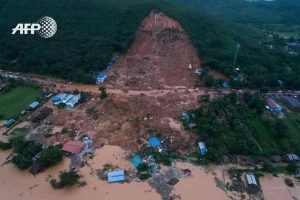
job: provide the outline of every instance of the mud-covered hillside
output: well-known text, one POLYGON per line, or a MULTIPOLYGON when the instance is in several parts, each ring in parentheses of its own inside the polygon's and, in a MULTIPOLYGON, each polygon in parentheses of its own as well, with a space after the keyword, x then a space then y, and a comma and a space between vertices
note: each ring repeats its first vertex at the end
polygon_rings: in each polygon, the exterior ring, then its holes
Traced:
POLYGON ((191 87, 195 86, 197 80, 195 75, 193 72, 195 69, 200 67, 200 63, 197 52, 180 24, 175 20, 170 18, 161 12, 157 11, 152 11, 150 15, 143 20, 139 28, 133 43, 125 55, 121 56, 115 65, 113 71, 109 75, 109 80, 108 84, 119 87, 139 89, 166 88, 171 86, 186 87, 191 87))

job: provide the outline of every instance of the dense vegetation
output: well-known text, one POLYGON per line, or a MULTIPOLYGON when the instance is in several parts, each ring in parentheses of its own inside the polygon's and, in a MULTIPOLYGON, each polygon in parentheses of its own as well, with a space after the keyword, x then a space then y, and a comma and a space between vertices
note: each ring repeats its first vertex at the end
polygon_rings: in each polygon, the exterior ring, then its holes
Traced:
POLYGON ((299 24, 300 18, 300 1, 296 0, 276 0, 271 2, 262 0, 260 1, 252 1, 252 2, 244 0, 181 0, 176 0, 177 2, 190 5, 196 7, 202 11, 206 11, 220 16, 225 17, 238 22, 249 23, 266 23, 289 24, 299 24))
MULTIPOLYGON (((45 149, 42 149, 42 145, 36 143, 32 141, 28 141, 21 137, 17 137, 19 138, 14 138, 9 142, 11 143, 5 143, 5 147, 9 146, 10 144, 13 149, 15 154, 12 159, 12 163, 14 163, 19 169, 24 170, 28 169, 29 168, 35 163, 36 163, 43 169, 50 167, 56 164, 62 160, 63 159, 63 155, 61 151, 56 147, 51 146, 45 149)), ((2 145, 0 146, 3 146, 3 142, 2 145)))
POLYGON ((290 116, 287 114, 284 119, 279 119, 271 113, 265 111, 263 98, 258 94, 245 93, 242 95, 236 95, 234 92, 223 97, 215 99, 210 101, 204 102, 202 106, 192 112, 194 115, 190 122, 197 124, 197 128, 195 130, 199 135, 199 139, 205 142, 209 150, 208 158, 213 160, 223 155, 231 154, 254 155, 269 155, 300 152, 300 148, 299 144, 300 138, 298 134, 299 130, 300 116, 296 114, 295 116, 290 116))
POLYGON ((113 52, 125 52, 134 38, 134 34, 143 18, 153 9, 158 9, 177 20, 181 23, 199 52, 203 65, 220 71, 232 79, 236 74, 232 65, 236 43, 241 43, 241 48, 237 65, 241 68, 244 82, 232 83, 236 86, 265 87, 274 87, 277 79, 284 81, 284 86, 290 88, 299 88, 300 82, 297 77, 300 73, 298 64, 300 57, 290 57, 280 50, 270 51, 261 43, 265 41, 264 35, 259 30, 236 24, 187 6, 179 5, 173 1, 165 0, 133 0, 129 1, 113 0, 92 0, 88 1, 76 0, 71 1, 45 0, 22 1, 0 0, 0 22, 1 26, 0 33, 0 44, 2 48, 0 55, 0 62, 1 68, 20 71, 54 75, 69 80, 81 82, 93 82, 94 71, 101 71, 109 61, 113 52), (42 39, 35 35, 11 35, 11 28, 19 22, 33 22, 46 15, 53 17, 58 22, 58 33, 50 39, 42 39))

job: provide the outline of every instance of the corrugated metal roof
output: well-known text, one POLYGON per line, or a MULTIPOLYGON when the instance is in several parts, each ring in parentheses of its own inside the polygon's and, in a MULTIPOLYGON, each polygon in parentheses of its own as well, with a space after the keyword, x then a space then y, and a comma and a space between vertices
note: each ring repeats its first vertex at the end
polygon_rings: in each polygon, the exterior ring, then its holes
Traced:
POLYGON ((119 170, 117 171, 113 171, 108 173, 108 181, 109 183, 118 182, 125 181, 125 171, 123 170, 119 170))
POLYGON ((289 103, 287 104, 291 104, 289 105, 295 108, 299 108, 298 107, 300 108, 300 101, 297 99, 293 97, 287 96, 282 97, 289 103))
POLYGON ((201 142, 199 142, 198 145, 200 149, 206 149, 205 143, 201 142))
POLYGON ((37 101, 32 102, 29 106, 29 107, 33 109, 37 107, 39 104, 37 101))
POLYGON ((273 100, 269 98, 268 100, 267 98, 267 104, 268 104, 270 108, 274 109, 278 106, 277 105, 273 100))
POLYGON ((69 142, 65 143, 62 149, 64 151, 73 153, 77 154, 80 153, 84 145, 85 144, 80 141, 67 141, 69 142))
POLYGON ((248 184, 251 185, 257 185, 256 179, 254 175, 246 174, 246 179, 248 184))
POLYGON ((74 97, 74 95, 73 94, 69 94, 63 99, 63 103, 67 103, 68 101, 74 97))
POLYGON ((296 154, 286 154, 286 155, 290 161, 299 161, 300 159, 296 154))
POLYGON ((268 106, 273 110, 278 110, 278 111, 282 109, 281 106, 276 103, 273 99, 269 98, 268 97, 267 102, 268 106))

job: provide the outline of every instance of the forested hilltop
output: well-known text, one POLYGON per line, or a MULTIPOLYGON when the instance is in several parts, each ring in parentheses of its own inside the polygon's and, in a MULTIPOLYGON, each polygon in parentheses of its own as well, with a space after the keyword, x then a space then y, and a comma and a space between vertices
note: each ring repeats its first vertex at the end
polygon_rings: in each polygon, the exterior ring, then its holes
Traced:
POLYGON ((196 7, 201 10, 212 13, 228 18, 237 22, 256 23, 270 23, 299 24, 300 20, 300 1, 296 0, 276 0, 272 1, 256 0, 252 1, 242 0, 209 0, 211 1, 203 0, 176 0, 177 2, 196 7))
POLYGON ((113 52, 124 53, 133 40, 140 22, 154 9, 159 9, 167 15, 179 21, 189 36, 197 49, 202 62, 202 67, 208 67, 220 71, 232 80, 233 85, 237 87, 277 87, 277 80, 282 80, 286 88, 299 88, 300 82, 298 78, 300 73, 299 56, 290 56, 283 51, 284 41, 279 38, 273 39, 275 48, 271 50, 264 45, 267 40, 266 34, 256 29, 241 25, 198 10, 192 7, 166 0, 132 0, 128 1, 114 0, 67 0, 63 1, 55 0, 0 0, 0 68, 11 70, 51 75, 69 80, 86 83, 93 82, 94 73, 101 70, 109 61, 113 52), (43 16, 51 16, 58 22, 58 31, 55 36, 49 39, 44 39, 35 35, 29 36, 11 35, 11 30, 19 22, 34 22, 43 16), (243 81, 233 81, 237 75, 232 66, 236 43, 241 43, 238 65, 243 73, 243 81))

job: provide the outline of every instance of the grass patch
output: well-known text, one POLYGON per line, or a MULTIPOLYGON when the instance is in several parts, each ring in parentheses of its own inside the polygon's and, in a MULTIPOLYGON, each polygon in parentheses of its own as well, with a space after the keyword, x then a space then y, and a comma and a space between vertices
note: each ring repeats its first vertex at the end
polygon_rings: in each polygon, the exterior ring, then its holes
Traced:
POLYGON ((17 86, 9 91, 9 92, 4 93, 0 93, 0 119, 3 119, 16 118, 20 113, 23 109, 27 108, 28 105, 40 95, 40 89, 32 87, 26 86, 17 86))
POLYGON ((266 152, 269 154, 278 154, 281 150, 280 146, 277 143, 276 139, 272 134, 271 127, 268 125, 263 123, 261 118, 259 118, 255 115, 249 115, 247 118, 246 123, 248 127, 254 135, 261 147, 263 148, 264 152, 266 152))

